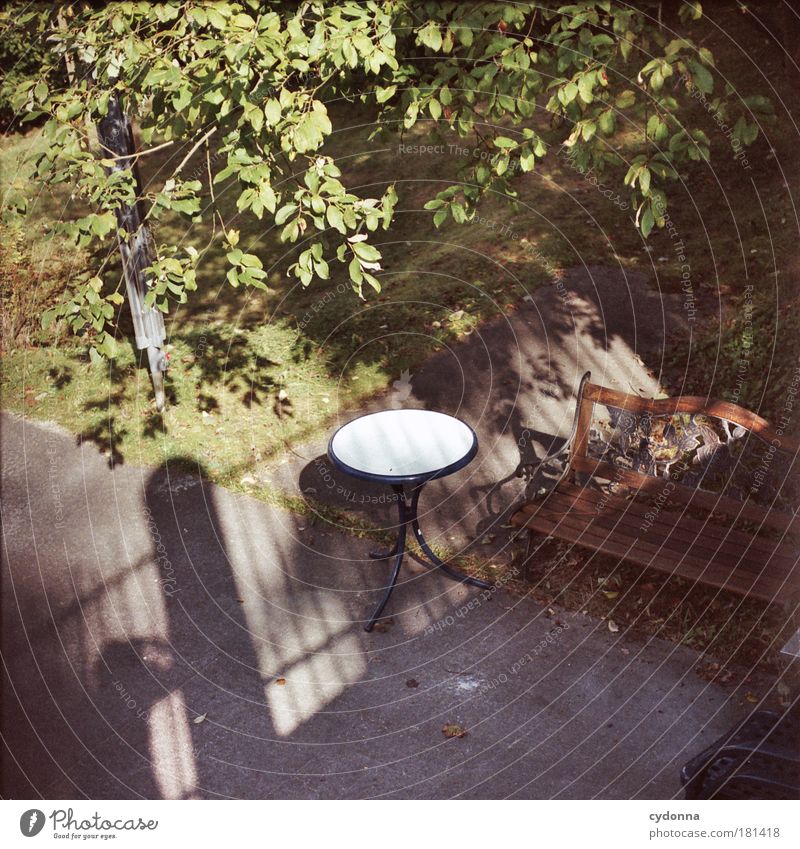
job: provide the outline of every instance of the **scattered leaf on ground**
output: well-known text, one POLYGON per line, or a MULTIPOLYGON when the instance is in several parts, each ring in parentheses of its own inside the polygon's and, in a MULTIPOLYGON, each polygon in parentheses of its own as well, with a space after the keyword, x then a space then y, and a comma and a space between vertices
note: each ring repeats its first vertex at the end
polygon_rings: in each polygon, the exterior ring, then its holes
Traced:
POLYGON ((446 738, 461 738, 467 735, 466 729, 462 726, 458 724, 445 724, 442 729, 442 732, 446 738))

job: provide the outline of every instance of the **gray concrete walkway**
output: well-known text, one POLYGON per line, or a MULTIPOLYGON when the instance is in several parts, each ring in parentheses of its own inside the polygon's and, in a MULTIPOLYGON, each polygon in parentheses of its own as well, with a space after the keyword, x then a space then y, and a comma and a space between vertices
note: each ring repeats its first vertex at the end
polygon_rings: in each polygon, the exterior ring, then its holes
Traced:
MULTIPOLYGON (((368 635, 361 628, 386 578, 386 565, 367 559, 368 542, 167 469, 110 468, 105 457, 56 428, 2 416, 2 510, 4 533, 2 598, 4 797, 195 797, 669 798, 679 793, 678 767, 747 712, 741 696, 704 681, 694 672, 702 660, 691 651, 657 640, 639 643, 588 617, 547 609, 498 589, 489 600, 411 562, 391 602, 392 623, 368 635), (444 725, 461 725, 467 736, 445 739, 444 725)), ((636 356, 643 350, 627 331, 597 323, 596 300, 580 286, 608 285, 608 297, 623 297, 610 280, 576 281, 560 347, 541 348, 541 300, 468 341, 450 365, 444 356, 412 378, 415 402, 458 413, 478 427, 483 449, 474 469, 430 488, 426 521, 432 536, 456 545, 494 526, 515 495, 519 432, 530 423, 542 436, 533 448, 569 429, 571 392, 583 368, 592 367, 598 381, 652 391, 656 382, 636 356), (460 385, 447 369, 464 370, 460 385)), ((291 490, 320 489, 312 445, 308 457, 264 472, 291 490)), ((663 345, 666 323, 646 303, 648 355, 663 345)), ((548 321, 549 340, 559 324, 548 321)))

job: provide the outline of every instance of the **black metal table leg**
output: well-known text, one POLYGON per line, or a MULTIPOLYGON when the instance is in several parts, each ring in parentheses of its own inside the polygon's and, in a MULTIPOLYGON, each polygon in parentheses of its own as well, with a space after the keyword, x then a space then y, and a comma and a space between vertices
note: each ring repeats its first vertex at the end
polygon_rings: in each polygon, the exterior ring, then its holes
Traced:
MULTIPOLYGON (((392 558, 398 553, 399 549, 400 536, 398 533, 398 537, 392 549, 385 551, 373 551, 369 552, 369 558, 377 560, 383 560, 392 558)), ((392 488, 396 495, 399 504, 402 499, 405 503, 405 496, 403 487, 400 485, 392 485, 392 488)))
POLYGON ((489 590, 493 584, 469 576, 449 566, 434 554, 421 531, 418 518, 418 504, 420 493, 424 484, 414 487, 409 506, 403 487, 399 485, 391 486, 397 495, 399 520, 398 538, 394 548, 387 552, 372 552, 369 556, 375 559, 388 559, 394 557, 395 561, 390 578, 383 597, 365 627, 365 631, 370 632, 380 617, 396 585, 406 550, 406 537, 408 526, 411 526, 416 540, 424 554, 433 566, 441 570, 449 577, 459 582, 489 590))
POLYGON ((374 611, 372 616, 365 628, 366 632, 371 632, 374 626, 381 615, 397 582, 400 569, 405 553, 405 543, 409 517, 406 499, 403 487, 398 485, 392 485, 393 489, 398 496, 398 507, 399 521, 398 538, 393 551, 381 555, 377 553, 369 555, 377 559, 383 559, 391 557, 396 557, 394 567, 383 597, 374 611))
POLYGON ((460 582, 485 589, 491 588, 492 584, 482 580, 468 576, 449 566, 434 554, 424 537, 418 521, 418 503, 420 494, 424 484, 420 484, 413 489, 410 510, 410 522, 417 542, 424 553, 433 565, 440 569, 451 578, 460 582))

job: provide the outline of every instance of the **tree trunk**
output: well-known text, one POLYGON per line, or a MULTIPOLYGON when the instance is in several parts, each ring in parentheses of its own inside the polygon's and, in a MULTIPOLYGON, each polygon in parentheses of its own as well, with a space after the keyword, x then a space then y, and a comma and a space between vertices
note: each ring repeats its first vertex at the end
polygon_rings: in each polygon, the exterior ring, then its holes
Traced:
MULTIPOLYGON (((145 307, 144 299, 148 288, 145 269, 152 264, 154 256, 152 236, 148 226, 143 220, 140 200, 131 205, 120 205, 115 213, 120 231, 118 240, 127 292, 127 298, 133 322, 137 349, 147 349, 149 366, 153 382, 157 409, 162 410, 165 402, 164 377, 168 362, 163 347, 166 335, 162 313, 154 307, 145 307)), ((138 199, 141 195, 141 183, 135 156, 136 151, 130 120, 123 112, 116 95, 109 99, 107 116, 98 123, 98 139, 107 152, 118 158, 110 170, 129 170, 133 175, 138 199)))

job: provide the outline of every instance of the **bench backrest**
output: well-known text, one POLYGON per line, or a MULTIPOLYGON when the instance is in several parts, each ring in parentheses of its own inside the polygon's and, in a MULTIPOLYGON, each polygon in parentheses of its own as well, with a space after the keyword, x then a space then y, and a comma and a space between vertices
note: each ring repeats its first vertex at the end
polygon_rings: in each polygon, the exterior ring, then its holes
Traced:
POLYGON ((581 382, 569 461, 570 473, 588 475, 654 495, 666 492, 670 500, 732 515, 739 519, 782 530, 788 529, 800 512, 800 440, 772 429, 766 420, 736 404, 693 395, 651 400, 591 383, 588 371, 581 382), (607 415, 597 416, 597 407, 606 407, 607 415))

